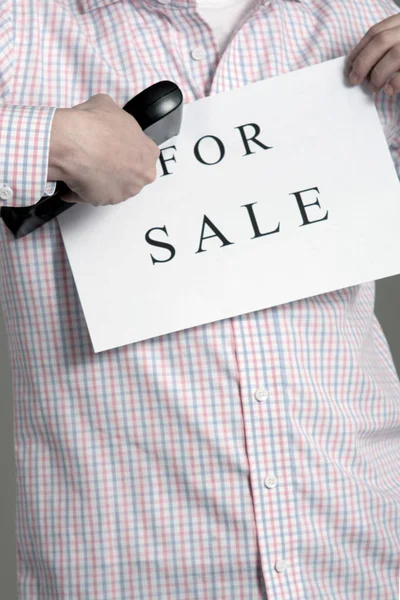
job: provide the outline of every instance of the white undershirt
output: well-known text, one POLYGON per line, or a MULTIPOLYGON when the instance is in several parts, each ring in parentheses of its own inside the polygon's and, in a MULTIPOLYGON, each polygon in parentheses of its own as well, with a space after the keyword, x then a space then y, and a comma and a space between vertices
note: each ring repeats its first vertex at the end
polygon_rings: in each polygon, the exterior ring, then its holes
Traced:
POLYGON ((230 37, 234 30, 246 13, 250 11, 257 2, 257 0, 197 0, 197 10, 204 20, 208 22, 212 29, 219 47, 221 55, 225 49, 230 37))

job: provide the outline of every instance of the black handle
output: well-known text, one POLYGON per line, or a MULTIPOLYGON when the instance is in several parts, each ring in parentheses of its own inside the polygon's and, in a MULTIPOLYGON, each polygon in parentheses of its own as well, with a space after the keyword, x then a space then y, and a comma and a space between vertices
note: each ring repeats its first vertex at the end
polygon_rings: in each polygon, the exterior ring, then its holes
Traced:
MULTIPOLYGON (((145 89, 126 103, 123 109, 133 116, 146 134, 158 145, 179 134, 182 120, 183 106, 183 94, 176 84, 167 80, 156 83, 145 89)), ((36 204, 26 207, 1 207, 0 216, 17 239, 31 233, 75 204, 63 201, 60 197, 71 190, 64 181, 58 181, 53 196, 43 196, 36 204)))

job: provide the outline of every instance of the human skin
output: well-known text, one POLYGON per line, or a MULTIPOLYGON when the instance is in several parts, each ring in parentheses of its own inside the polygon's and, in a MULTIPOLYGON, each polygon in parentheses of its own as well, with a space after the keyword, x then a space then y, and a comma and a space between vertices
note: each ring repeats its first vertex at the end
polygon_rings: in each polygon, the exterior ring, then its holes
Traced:
POLYGON ((376 24, 369 29, 347 58, 346 65, 346 74, 353 85, 358 85, 366 82, 373 92, 379 92, 382 88, 387 95, 392 96, 400 93, 400 14, 390 17, 376 24))
POLYGON ((112 204, 117 204, 139 193, 143 187, 156 179, 156 166, 160 151, 157 145, 146 135, 133 117, 117 105, 109 95, 100 93, 75 106, 56 110, 53 118, 50 141, 48 172, 47 181, 63 180, 72 191, 60 197, 67 202, 86 202, 96 206, 112 204))

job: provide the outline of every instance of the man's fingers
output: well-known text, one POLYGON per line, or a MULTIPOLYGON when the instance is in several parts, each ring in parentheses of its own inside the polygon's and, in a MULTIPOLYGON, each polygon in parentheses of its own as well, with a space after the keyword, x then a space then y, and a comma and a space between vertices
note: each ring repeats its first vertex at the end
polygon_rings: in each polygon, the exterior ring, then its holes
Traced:
POLYGON ((396 73, 391 79, 385 86, 384 91, 389 95, 394 95, 400 93, 400 73, 396 73))
MULTIPOLYGON (((398 62, 399 52, 400 26, 385 30, 373 37, 371 41, 362 49, 354 60, 349 75, 349 79, 351 83, 356 84, 362 83, 369 74, 371 70, 377 67, 378 62, 388 53, 389 55, 389 66, 392 62, 392 74, 396 71, 398 62)), ((375 76, 380 75, 380 71, 376 71, 375 76)), ((386 72, 388 66, 386 60, 386 72)))
POLYGON ((372 41, 374 37, 382 33, 387 30, 400 26, 400 14, 390 17, 371 27, 357 45, 351 52, 348 56, 346 63, 347 74, 349 73, 352 65, 354 61, 363 49, 372 41))
POLYGON ((372 70, 371 72, 370 79, 373 91, 377 91, 383 87, 400 69, 400 43, 389 50, 372 70))

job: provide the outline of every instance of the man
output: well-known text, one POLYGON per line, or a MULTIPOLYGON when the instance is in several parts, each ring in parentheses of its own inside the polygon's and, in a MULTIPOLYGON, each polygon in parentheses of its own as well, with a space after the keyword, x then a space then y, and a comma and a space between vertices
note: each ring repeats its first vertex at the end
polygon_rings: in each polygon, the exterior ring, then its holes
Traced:
MULTIPOLYGON (((395 600, 398 595, 400 524, 400 386, 385 337, 374 314, 374 282, 344 289, 94 354, 57 223, 56 219, 17 241, 1 222, 2 305, 7 330, 13 379, 17 491, 18 596, 24 600, 193 600, 395 600)), ((400 15, 391 0, 262 0, 237 12, 230 31, 211 26, 193 0, 0 0, 0 94, 1 203, 5 206, 29 206, 54 189, 56 180, 64 180, 74 192, 63 199, 101 205, 121 203, 154 181, 159 150, 121 107, 134 95, 158 80, 170 79, 182 87, 185 103, 347 54, 356 77, 353 82, 374 84, 376 103, 391 152, 399 173, 400 15)))

